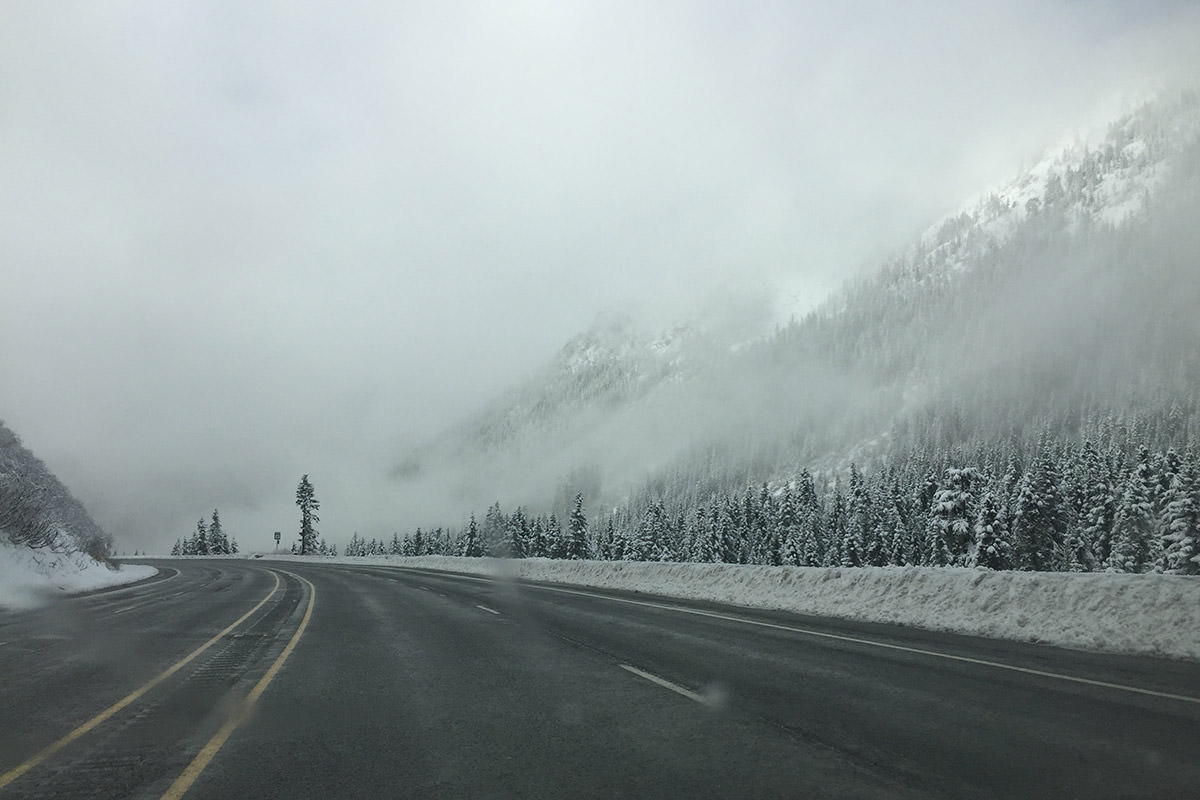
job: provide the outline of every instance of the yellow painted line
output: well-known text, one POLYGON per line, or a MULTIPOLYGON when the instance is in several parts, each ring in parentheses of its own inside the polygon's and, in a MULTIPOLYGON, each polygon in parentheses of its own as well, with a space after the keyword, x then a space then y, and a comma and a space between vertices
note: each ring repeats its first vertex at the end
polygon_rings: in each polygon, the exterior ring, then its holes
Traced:
POLYGON ((193 760, 162 796, 162 800, 177 800, 184 795, 212 760, 234 731, 249 714, 252 708, 279 671, 283 664, 292 653, 310 621, 315 603, 316 588, 306 579, 293 573, 283 571, 308 585, 310 593, 308 605, 300 624, 284 649, 264 675, 253 688, 243 703, 239 713, 234 714, 205 745, 193 760))
POLYGON ((134 702, 156 686, 169 678, 247 620, 274 596, 281 586, 279 575, 271 569, 275 584, 271 591, 250 610, 195 650, 148 682, 17 766, 0 775, 0 788, 5 787, 45 760, 98 726, 134 702))

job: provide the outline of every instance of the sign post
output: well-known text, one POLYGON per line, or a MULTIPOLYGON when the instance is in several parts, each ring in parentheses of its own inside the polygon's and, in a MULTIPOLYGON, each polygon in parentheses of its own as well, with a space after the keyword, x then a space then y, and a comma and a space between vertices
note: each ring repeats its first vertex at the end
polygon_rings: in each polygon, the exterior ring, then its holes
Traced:
POLYGON ((280 545, 281 537, 281 532, 277 531, 273 533, 276 545, 275 549, 277 553, 280 545))

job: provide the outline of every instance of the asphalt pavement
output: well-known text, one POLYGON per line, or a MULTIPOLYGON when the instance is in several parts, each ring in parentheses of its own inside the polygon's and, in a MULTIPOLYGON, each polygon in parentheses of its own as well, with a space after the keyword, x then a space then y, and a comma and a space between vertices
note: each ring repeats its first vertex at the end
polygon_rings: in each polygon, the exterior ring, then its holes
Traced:
POLYGON ((0 797, 376 798, 768 798, 1181 798, 1200 797, 1200 665, 1193 662, 1118 656, 624 593, 378 566, 235 559, 152 560, 160 575, 136 585, 61 601, 34 611, 0 614, 0 797))

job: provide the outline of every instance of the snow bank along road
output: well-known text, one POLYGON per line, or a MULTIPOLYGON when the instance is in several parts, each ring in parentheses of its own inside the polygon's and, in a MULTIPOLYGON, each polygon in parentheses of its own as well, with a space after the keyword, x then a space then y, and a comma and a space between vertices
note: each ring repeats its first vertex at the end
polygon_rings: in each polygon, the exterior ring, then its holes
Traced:
POLYGON ((0 618, 0 797, 1054 797, 1191 797, 1200 795, 1200 668, 1192 662, 1100 654, 602 590, 583 589, 390 567, 232 560, 169 560, 152 581, 0 618))

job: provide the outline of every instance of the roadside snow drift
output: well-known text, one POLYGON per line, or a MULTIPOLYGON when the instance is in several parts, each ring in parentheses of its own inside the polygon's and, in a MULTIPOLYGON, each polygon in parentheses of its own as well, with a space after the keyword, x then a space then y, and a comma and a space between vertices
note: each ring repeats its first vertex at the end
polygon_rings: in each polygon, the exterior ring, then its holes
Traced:
POLYGON ((1200 579, 1160 575, 998 572, 956 568, 826 568, 633 562, 569 561, 538 559, 510 560, 427 556, 309 559, 357 564, 376 563, 654 593, 678 598, 722 602, 749 607, 901 625, 1094 650, 1200 659, 1200 579))
POLYGON ((157 571, 154 567, 142 565, 123 565, 116 569, 111 569, 82 553, 66 554, 13 546, 0 531, 0 609, 16 609, 29 608, 55 596, 97 589, 134 582, 154 575, 157 571))

